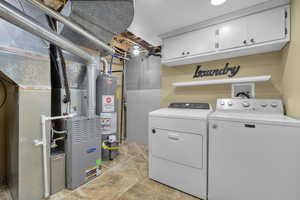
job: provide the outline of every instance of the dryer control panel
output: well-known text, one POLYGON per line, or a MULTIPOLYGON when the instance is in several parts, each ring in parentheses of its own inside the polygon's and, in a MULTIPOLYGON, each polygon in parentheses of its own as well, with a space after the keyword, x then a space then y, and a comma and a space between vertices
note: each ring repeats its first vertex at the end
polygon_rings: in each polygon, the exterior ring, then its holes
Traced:
POLYGON ((187 109, 203 109, 208 110, 210 109, 210 105, 207 103, 171 103, 169 106, 169 108, 187 109))
POLYGON ((284 109, 282 100, 274 99, 218 99, 217 102, 217 111, 221 111, 236 112, 240 111, 244 112, 246 111, 251 113, 272 114, 284 114, 284 109))

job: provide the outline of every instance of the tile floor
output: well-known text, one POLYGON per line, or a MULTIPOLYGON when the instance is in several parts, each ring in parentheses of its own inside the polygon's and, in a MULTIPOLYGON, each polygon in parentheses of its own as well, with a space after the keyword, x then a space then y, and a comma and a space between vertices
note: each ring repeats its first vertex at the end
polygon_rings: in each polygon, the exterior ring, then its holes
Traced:
MULTIPOLYGON (((105 162, 104 164, 103 174, 94 180, 73 191, 64 190, 50 197, 49 200, 196 200, 198 199, 151 180, 147 176, 147 150, 145 146, 139 145, 133 143, 131 144, 123 144, 120 150, 120 154, 117 159, 111 162, 105 162)), ((0 188, 0 200, 10 200, 7 190, 0 188)))

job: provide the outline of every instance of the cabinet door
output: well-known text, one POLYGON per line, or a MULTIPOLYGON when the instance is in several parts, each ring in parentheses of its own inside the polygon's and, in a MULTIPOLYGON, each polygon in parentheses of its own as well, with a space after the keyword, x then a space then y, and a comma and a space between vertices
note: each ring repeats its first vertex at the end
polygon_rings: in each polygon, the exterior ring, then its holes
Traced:
POLYGON ((275 9, 260 13, 250 16, 247 17, 247 21, 248 39, 249 40, 251 44, 255 44, 260 43, 276 40, 284 39, 285 37, 285 8, 278 8, 276 9, 275 9))
POLYGON ((208 27, 203 29, 194 31, 187 33, 186 38, 187 42, 185 47, 187 51, 186 53, 189 55, 196 55, 208 53, 212 52, 215 50, 215 46, 216 40, 214 30, 212 27, 208 27))
POLYGON ((177 58, 194 55, 202 54, 206 53, 213 52, 215 47, 215 38, 214 29, 210 27, 206 28, 190 32, 177 36, 169 38, 164 41, 163 52, 163 57, 165 60, 177 58))
POLYGON ((242 19, 239 19, 227 22, 220 25, 219 25, 218 29, 219 35, 219 48, 220 50, 236 48, 246 46, 248 41, 246 40, 247 36, 246 23, 245 18, 240 18, 242 19))
POLYGON ((177 58, 184 57, 185 55, 186 50, 184 46, 186 45, 186 39, 184 35, 180 35, 178 36, 172 37, 164 40, 164 44, 162 50, 163 59, 167 60, 177 58))

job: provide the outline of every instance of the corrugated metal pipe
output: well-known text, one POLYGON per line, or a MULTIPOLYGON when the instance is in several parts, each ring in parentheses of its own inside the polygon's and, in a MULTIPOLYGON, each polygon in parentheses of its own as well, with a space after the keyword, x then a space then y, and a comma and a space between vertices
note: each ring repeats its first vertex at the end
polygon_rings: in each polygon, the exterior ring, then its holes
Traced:
POLYGON ((36 0, 26 0, 35 6, 43 11, 50 16, 54 18, 70 28, 71 29, 80 34, 103 49, 109 54, 114 54, 115 52, 113 49, 103 42, 97 38, 97 37, 83 29, 82 27, 68 19, 68 18, 62 15, 54 10, 50 8, 49 8, 42 3, 36 0))

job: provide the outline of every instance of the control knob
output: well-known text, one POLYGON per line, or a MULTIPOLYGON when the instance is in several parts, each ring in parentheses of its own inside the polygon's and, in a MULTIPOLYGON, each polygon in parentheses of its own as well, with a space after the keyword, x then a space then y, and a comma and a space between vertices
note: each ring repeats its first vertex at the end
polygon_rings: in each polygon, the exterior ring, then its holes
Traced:
POLYGON ((276 104, 275 103, 271 104, 272 107, 275 108, 279 105, 276 104))
POLYGON ((233 103, 229 101, 228 104, 228 106, 232 106, 233 104, 233 103))
POLYGON ((246 108, 250 107, 250 103, 246 102, 244 102, 243 101, 242 106, 246 108))
POLYGON ((267 104, 261 104, 261 106, 265 108, 266 106, 267 108, 267 104))

